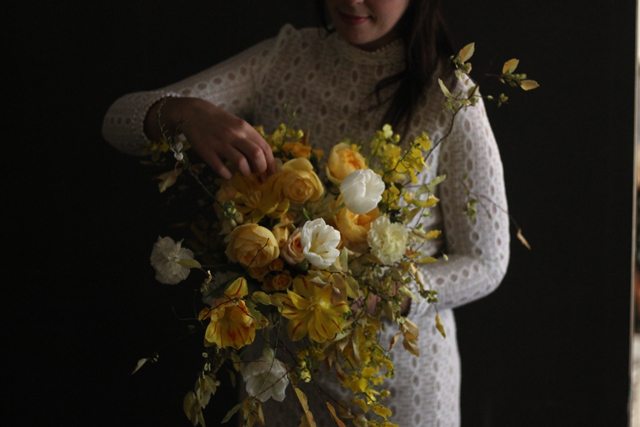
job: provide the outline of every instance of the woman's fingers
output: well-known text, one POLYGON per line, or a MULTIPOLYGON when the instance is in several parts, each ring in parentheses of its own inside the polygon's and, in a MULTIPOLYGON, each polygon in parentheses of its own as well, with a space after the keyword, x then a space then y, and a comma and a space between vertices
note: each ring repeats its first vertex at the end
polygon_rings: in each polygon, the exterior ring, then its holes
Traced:
POLYGON ((220 158, 215 152, 211 152, 207 159, 205 160, 220 177, 224 179, 231 179, 232 175, 231 171, 226 167, 220 158))
POLYGON ((231 114, 204 100, 193 100, 184 131, 186 136, 202 159, 220 176, 224 178, 230 178, 232 173, 237 171, 246 176, 253 174, 259 176, 275 172, 275 162, 271 148, 257 130, 243 119, 231 114))
POLYGON ((266 162, 266 170, 267 174, 275 173, 276 168, 275 161, 271 147, 259 133, 254 129, 256 128, 251 127, 249 133, 249 139, 256 143, 262 151, 266 162))
POLYGON ((244 175, 247 176, 251 175, 252 171, 248 161, 244 154, 240 151, 230 144, 225 144, 217 150, 219 156, 227 160, 229 165, 244 175))
POLYGON ((275 162, 271 148, 261 135, 248 123, 244 122, 242 129, 238 136, 235 146, 244 154, 252 168, 252 172, 256 174, 262 174, 266 172, 268 175, 276 171, 275 162))
POLYGON ((264 152, 257 143, 247 139, 238 139, 234 145, 244 156, 250 166, 252 173, 261 174, 267 170, 267 160, 264 152))

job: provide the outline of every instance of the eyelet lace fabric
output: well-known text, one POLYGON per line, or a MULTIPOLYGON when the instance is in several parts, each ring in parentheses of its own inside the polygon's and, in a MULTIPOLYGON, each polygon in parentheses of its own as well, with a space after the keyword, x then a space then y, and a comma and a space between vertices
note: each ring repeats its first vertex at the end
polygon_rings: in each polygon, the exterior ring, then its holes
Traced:
MULTIPOLYGON (((435 329, 435 308, 422 301, 413 301, 409 317, 420 327, 420 357, 414 357, 399 346, 392 350, 396 376, 387 382, 392 395, 388 403, 395 413, 391 420, 401 426, 459 427, 460 364, 452 309, 486 296, 498 286, 506 271, 509 257, 510 234, 501 159, 483 104, 479 102, 456 115, 450 135, 429 159, 430 167, 421 176, 426 181, 438 174, 446 174, 447 178, 439 187, 440 204, 425 221, 425 226, 443 229, 443 238, 424 248, 425 255, 446 252, 448 260, 426 266, 423 271, 428 284, 439 292, 438 309, 448 336, 443 339, 435 329), (464 212, 469 194, 488 202, 479 207, 475 220, 471 220, 464 212)), ((267 40, 211 68, 164 88, 125 95, 114 102, 103 119, 103 137, 120 151, 139 155, 144 142, 143 121, 150 106, 163 96, 190 96, 203 98, 270 131, 283 121, 309 132, 312 143, 328 152, 333 145, 346 137, 365 144, 379 126, 385 108, 375 108, 374 86, 381 78, 400 72, 404 66, 403 45, 398 40, 377 51, 365 52, 320 29, 310 28, 298 30, 286 24, 275 38, 267 40)), ((407 135, 408 140, 426 130, 434 141, 446 134, 452 117, 442 109, 442 98, 436 85, 432 85, 424 101, 416 111, 407 135)), ((290 427, 299 425, 301 414, 295 397, 290 393, 284 403, 269 402, 264 408, 268 426, 290 427)), ((334 426, 325 406, 326 394, 307 387, 306 392, 319 426, 334 426)), ((337 390, 336 384, 324 380, 323 388, 330 393, 337 390)), ((383 339, 387 342, 395 331, 390 327, 383 339)))

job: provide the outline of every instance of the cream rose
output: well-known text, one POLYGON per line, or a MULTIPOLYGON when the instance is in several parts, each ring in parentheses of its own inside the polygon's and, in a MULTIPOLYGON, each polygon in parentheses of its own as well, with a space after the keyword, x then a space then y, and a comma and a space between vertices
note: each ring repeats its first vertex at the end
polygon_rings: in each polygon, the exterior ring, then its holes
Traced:
POLYGON ((225 252, 228 258, 233 262, 237 262, 246 267, 251 267, 256 268, 265 267, 279 256, 279 248, 277 240, 270 230, 256 224, 251 223, 238 226, 227 236, 228 245, 225 252))
POLYGON ((340 234, 338 230, 325 223, 324 219, 319 218, 312 221, 308 221, 302 226, 300 240, 305 258, 314 266, 321 269, 325 269, 332 265, 340 253, 337 248, 340 243, 340 234))
POLYGON ((328 157, 326 169, 327 178, 332 182, 339 185, 346 177, 356 170, 367 168, 366 161, 362 155, 357 150, 355 145, 344 143, 339 143, 333 147, 328 157))
POLYGON ((339 187, 346 207, 351 211, 357 214, 364 214, 376 208, 381 199, 385 188, 385 184, 380 176, 370 169, 357 170, 346 177, 339 187))
POLYGON ((373 254, 385 265, 390 265, 399 261, 406 251, 408 238, 408 232, 403 224, 395 223, 391 223, 388 216, 384 215, 377 218, 372 224, 367 236, 367 240, 373 254))

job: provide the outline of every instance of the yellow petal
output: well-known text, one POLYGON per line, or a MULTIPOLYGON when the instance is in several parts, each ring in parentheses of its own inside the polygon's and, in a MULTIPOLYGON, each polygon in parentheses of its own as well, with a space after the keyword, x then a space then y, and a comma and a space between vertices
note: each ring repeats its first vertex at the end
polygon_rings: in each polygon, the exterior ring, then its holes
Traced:
POLYGON ((246 279, 243 277, 239 277, 232 282, 227 288, 224 293, 228 298, 233 299, 240 299, 248 294, 248 287, 246 279))
POLYGON ((517 67, 519 63, 519 59, 513 58, 504 63, 502 70, 502 74, 509 74, 514 72, 517 67))
POLYGON ((523 90, 527 91, 535 89, 539 87, 539 84, 534 80, 523 80, 520 82, 520 86, 523 90))
POLYGON ((475 42, 474 44, 473 42, 466 45, 458 52, 458 56, 459 58, 463 63, 467 61, 473 56, 475 49, 475 42))

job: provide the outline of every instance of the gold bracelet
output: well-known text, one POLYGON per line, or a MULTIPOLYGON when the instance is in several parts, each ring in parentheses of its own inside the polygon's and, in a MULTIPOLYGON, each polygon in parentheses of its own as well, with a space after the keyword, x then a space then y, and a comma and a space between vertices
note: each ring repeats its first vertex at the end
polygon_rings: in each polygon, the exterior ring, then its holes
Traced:
POLYGON ((169 97, 165 96, 159 102, 159 104, 156 111, 157 113, 157 121, 161 135, 161 137, 165 140, 169 141, 169 138, 166 131, 162 118, 162 110, 167 101, 169 97))

